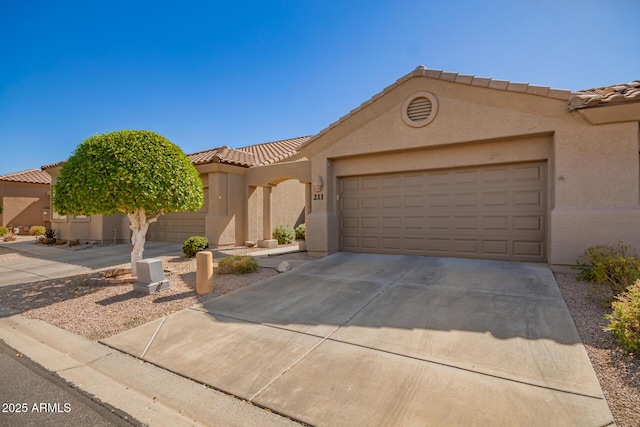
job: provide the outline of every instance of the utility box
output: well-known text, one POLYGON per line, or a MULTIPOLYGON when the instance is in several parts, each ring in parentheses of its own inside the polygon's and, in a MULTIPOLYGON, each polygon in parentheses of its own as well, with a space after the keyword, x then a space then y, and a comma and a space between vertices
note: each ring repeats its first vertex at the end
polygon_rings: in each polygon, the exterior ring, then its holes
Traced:
POLYGON ((137 281, 132 285, 135 292, 143 293, 148 295, 160 291, 169 289, 169 280, 165 278, 162 261, 158 259, 147 259, 136 262, 137 274, 137 281))

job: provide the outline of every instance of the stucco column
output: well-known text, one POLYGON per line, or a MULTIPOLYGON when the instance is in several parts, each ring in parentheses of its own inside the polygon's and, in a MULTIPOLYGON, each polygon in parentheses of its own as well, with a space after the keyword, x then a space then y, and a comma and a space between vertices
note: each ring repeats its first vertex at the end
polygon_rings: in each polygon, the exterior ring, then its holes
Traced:
POLYGON ((277 241, 273 239, 271 235, 272 231, 272 208, 271 197, 272 187, 262 187, 262 235, 263 239, 258 241, 258 247, 272 248, 277 247, 277 241))
POLYGON ((247 202, 246 209, 247 227, 245 235, 249 241, 256 242, 262 238, 262 225, 259 213, 262 209, 262 201, 260 188, 256 186, 249 186, 247 190, 247 202))
POLYGON ((311 212, 312 208, 312 188, 311 183, 305 183, 305 222, 311 212))
POLYGON ((235 223, 230 220, 228 209, 228 173, 216 172, 214 173, 209 173, 207 177, 208 197, 208 207, 205 219, 205 234, 211 246, 216 247, 231 245, 235 244, 235 223))

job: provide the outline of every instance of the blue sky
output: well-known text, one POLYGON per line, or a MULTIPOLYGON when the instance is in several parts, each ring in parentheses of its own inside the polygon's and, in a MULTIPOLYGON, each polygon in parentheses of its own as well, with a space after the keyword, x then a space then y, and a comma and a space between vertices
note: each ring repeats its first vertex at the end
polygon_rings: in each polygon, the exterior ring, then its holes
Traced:
POLYGON ((149 129, 160 133, 189 153, 224 145, 238 147, 316 133, 422 63, 428 68, 576 90, 640 79, 640 58, 638 54, 640 2, 636 0, 614 0, 404 1, 309 0, 287 1, 109 1, 0 1, 0 175, 32 168, 66 159, 87 136, 122 129, 149 129))

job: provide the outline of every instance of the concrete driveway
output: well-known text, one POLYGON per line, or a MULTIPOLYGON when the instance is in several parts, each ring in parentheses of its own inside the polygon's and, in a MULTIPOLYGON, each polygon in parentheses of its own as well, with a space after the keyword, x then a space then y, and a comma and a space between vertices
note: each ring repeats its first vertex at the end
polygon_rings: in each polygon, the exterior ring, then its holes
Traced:
POLYGON ((545 265, 443 258, 339 253, 301 266, 288 272, 107 339, 104 343, 150 362, 305 423, 321 426, 388 425, 475 425, 606 426, 614 422, 598 382, 552 273, 545 265))

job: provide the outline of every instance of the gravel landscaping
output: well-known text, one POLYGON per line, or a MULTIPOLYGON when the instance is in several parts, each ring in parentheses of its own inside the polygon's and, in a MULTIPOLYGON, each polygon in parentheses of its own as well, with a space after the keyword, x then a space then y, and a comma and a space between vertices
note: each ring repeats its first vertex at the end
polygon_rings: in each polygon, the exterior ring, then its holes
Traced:
MULTIPOLYGON (((170 290, 159 292, 154 295, 146 295, 134 293, 131 285, 115 286, 89 286, 86 281, 90 277, 95 277, 96 273, 80 275, 0 288, 0 304, 20 311, 24 317, 42 320, 61 328, 92 340, 102 339, 158 318, 278 274, 274 269, 261 267, 258 272, 246 275, 218 274, 217 263, 214 263, 214 293, 205 295, 197 295, 195 291, 195 260, 180 256, 160 257, 166 270, 170 270, 170 290)), ((603 331, 607 322, 603 317, 608 311, 598 300, 590 297, 589 284, 577 281, 574 274, 556 274, 556 279, 563 294, 617 424, 621 426, 640 426, 640 359, 626 354, 618 347, 611 333, 603 331)), ((0 247, 0 264, 17 260, 24 256, 5 247, 0 247)), ((224 252, 214 252, 214 262, 223 255, 252 253, 244 248, 224 252)), ((296 253, 277 258, 313 260, 304 253, 296 253)))
POLYGON ((556 279, 573 318, 574 322, 582 340, 602 388, 605 397, 618 426, 631 427, 640 425, 640 359, 627 354, 619 348, 612 334, 604 330, 607 322, 603 315, 611 312, 600 303, 599 299, 592 297, 589 291, 590 287, 589 283, 577 281, 574 274, 556 274, 556 279))

